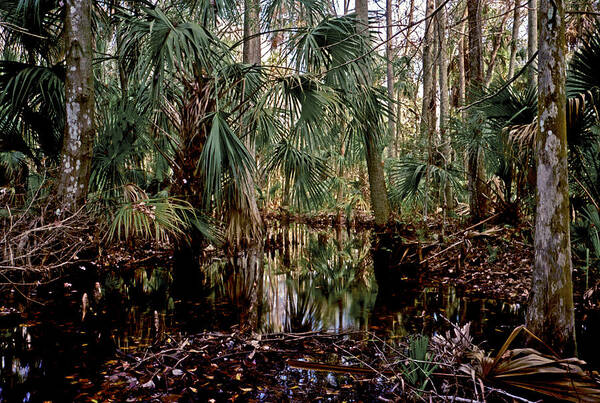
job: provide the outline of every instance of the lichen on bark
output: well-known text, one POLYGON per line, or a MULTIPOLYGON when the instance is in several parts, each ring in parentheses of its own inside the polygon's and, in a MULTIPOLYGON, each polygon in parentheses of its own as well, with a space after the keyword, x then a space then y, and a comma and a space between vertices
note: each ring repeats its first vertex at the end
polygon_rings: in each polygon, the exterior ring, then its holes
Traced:
POLYGON ((63 214, 76 211, 84 202, 87 192, 91 167, 92 147, 94 136, 94 113, 95 109, 94 86, 92 66, 93 57, 92 52, 93 47, 91 26, 92 0, 67 0, 66 4, 65 27, 66 57, 65 95, 66 103, 65 107, 66 117, 61 162, 61 170, 57 180, 56 191, 59 207, 59 211, 63 214))
POLYGON ((532 286, 526 320, 528 328, 540 337, 558 353, 569 355, 576 353, 570 240, 566 124, 565 71, 565 45, 564 8, 562 0, 540 0, 538 27, 539 34, 538 115, 538 131, 536 138, 537 179, 535 237, 534 245, 535 251, 534 271, 532 277, 532 286))

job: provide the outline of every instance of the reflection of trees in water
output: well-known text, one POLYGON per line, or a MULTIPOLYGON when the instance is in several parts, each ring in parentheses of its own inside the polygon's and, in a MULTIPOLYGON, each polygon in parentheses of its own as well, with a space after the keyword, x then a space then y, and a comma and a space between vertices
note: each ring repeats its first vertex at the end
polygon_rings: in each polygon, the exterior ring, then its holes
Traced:
MULTIPOLYGON (((95 317, 99 323, 92 325, 96 332, 101 332, 112 327, 109 323, 116 322, 120 328, 111 335, 113 341, 118 348, 125 350, 138 346, 148 346, 161 338, 166 328, 170 328, 175 325, 174 320, 169 314, 175 310, 175 304, 171 292, 173 281, 173 274, 169 267, 143 267, 121 273, 115 272, 108 273, 103 282, 102 291, 104 295, 101 305, 107 307, 111 314, 111 318, 95 317)), ((103 307, 99 306, 94 308, 98 311, 103 307)))
POLYGON ((452 286, 428 287, 418 281, 406 282, 398 279, 390 285, 394 295, 378 292, 373 273, 373 261, 369 232, 350 234, 343 230, 331 230, 315 231, 301 225, 290 225, 266 236, 279 239, 280 248, 270 249, 266 254, 262 248, 247 249, 233 257, 217 260, 203 267, 205 282, 215 306, 224 302, 238 312, 242 327, 267 332, 358 329, 372 330, 389 339, 416 333, 431 333, 446 329, 448 325, 441 315, 456 323, 474 322, 472 329, 475 334, 483 332, 485 322, 492 329, 512 317, 518 317, 514 311, 507 310, 498 302, 466 298, 452 286))
MULTIPOLYGON (((205 267, 205 279, 213 289, 212 298, 223 298, 241 310, 240 319, 243 323, 245 318, 253 318, 249 325, 255 324, 255 328, 265 332, 298 331, 321 329, 366 328, 368 312, 374 301, 373 284, 368 273, 370 269, 368 235, 349 237, 343 230, 336 233, 311 231, 300 225, 292 225, 281 229, 281 247, 266 255, 261 248, 249 249, 238 255, 205 267)), ((271 238, 279 235, 270 233, 271 238)))

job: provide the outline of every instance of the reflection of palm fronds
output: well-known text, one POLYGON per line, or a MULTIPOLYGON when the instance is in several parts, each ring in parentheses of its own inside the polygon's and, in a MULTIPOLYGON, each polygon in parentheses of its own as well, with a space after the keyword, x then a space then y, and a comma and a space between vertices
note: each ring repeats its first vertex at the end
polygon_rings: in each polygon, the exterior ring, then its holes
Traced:
POLYGON ((297 332, 314 330, 321 313, 321 307, 318 303, 314 295, 315 288, 312 283, 295 279, 288 279, 288 285, 286 307, 286 316, 285 331, 292 332, 297 332))

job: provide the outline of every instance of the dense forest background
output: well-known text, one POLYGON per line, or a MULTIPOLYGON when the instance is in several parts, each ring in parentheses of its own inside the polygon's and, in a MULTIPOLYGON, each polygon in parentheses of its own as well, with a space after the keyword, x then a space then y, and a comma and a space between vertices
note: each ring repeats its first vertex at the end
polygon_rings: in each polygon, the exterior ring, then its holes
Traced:
MULTIPOLYGON (((367 283, 367 265, 373 269, 377 292, 356 292, 356 301, 369 300, 379 312, 395 305, 405 285, 424 288, 424 278, 437 276, 444 285, 458 283, 494 297, 494 284, 514 288, 499 296, 527 303, 517 328, 494 359, 474 346, 464 317, 449 323, 455 336, 417 337, 401 342, 408 356, 399 367, 418 397, 429 383, 437 394, 433 358, 445 361, 444 376, 464 376, 492 383, 508 372, 517 388, 523 376, 536 387, 523 387, 557 398, 598 400, 598 375, 591 373, 577 357, 575 311, 599 307, 600 253, 600 4, 589 0, 242 0, 0 0, 0 292, 25 301, 29 309, 40 295, 62 295, 82 313, 80 324, 105 331, 109 299, 103 293, 121 289, 120 298, 141 283, 147 294, 168 296, 170 311, 176 310, 169 286, 199 274, 197 296, 218 283, 233 295, 240 313, 260 322, 257 306, 270 306, 290 323, 305 325, 316 289, 323 301, 337 295, 339 331, 343 332, 342 296, 367 283), (263 262, 281 262, 281 272, 292 273, 290 254, 305 271, 293 281, 295 296, 282 303, 274 290, 266 304, 257 294, 264 277, 263 262), (293 221, 335 228, 335 233, 310 234, 286 225, 293 221), (508 349, 514 340, 543 349, 508 349), (552 388, 538 382, 551 371, 555 376, 552 388), (411 364, 425 375, 409 378, 411 364), (233 275, 243 270, 243 281, 233 275)), ((249 339, 241 318, 234 336, 197 337, 217 356, 234 348, 253 358, 262 339, 249 339)), ((291 336, 296 349, 280 367, 310 370, 295 354, 307 347, 291 336)), ((154 364, 127 354, 114 372, 154 364)), ((455 383, 453 397, 486 394, 483 383, 470 385, 466 393, 455 383)), ((154 341, 182 353, 190 345, 157 336, 154 341)), ((306 342, 325 355, 329 334, 306 342)), ((267 360, 259 363, 265 383, 275 367, 267 360)), ((169 367, 163 371, 185 380, 194 374, 169 367)), ((153 332, 161 335, 158 310, 152 310, 153 332)), ((16 311, 1 307, 0 321, 14 318, 16 311)), ((360 354, 372 355, 372 346, 361 345, 360 354)), ((359 317, 367 323, 372 312, 361 311, 359 317)), ((143 383, 153 390, 155 373, 143 383)), ((201 363, 213 372, 211 360, 201 363)))
MULTIPOLYGON (((80 175, 77 190, 50 186, 64 173, 70 138, 64 136, 70 113, 65 107, 65 81, 69 81, 68 57, 75 57, 66 38, 69 26, 64 1, 6 1, 2 3, 2 171, 3 197, 15 211, 51 194, 59 199, 51 217, 75 211, 85 199, 94 216, 107 227, 110 238, 177 238, 189 224, 203 229, 221 228, 232 242, 255 235, 262 225, 259 211, 326 212, 349 218, 361 211, 372 211, 379 225, 388 221, 390 213, 397 217, 456 216, 469 203, 473 219, 504 212, 507 220, 531 219, 534 205, 535 170, 532 156, 537 106, 535 9, 525 2, 491 1, 369 4, 369 27, 348 2, 314 1, 291 2, 175 1, 94 2, 85 21, 92 29, 92 49, 81 48, 91 76, 84 89, 93 127, 81 138, 80 175), (67 194, 74 194, 76 200, 60 207, 67 194), (476 13, 468 18, 471 5, 476 13)), ((593 2, 568 2, 567 6, 569 159, 574 230, 579 248, 595 257, 600 250, 595 229, 598 213, 594 69, 599 45, 593 2)))

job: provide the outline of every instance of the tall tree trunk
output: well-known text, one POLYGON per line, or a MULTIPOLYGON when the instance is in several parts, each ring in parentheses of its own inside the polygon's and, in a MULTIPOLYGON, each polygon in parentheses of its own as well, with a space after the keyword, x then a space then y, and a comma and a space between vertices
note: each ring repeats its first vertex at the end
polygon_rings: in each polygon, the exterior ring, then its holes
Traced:
POLYGON ((408 13, 408 17, 407 28, 405 32, 405 55, 408 55, 411 43, 410 37, 411 39, 412 28, 414 16, 414 0, 410 0, 409 4, 408 13))
POLYGON ((245 0, 244 7, 244 28, 243 51, 243 62, 246 64, 260 65, 261 61, 261 42, 259 34, 260 12, 260 0, 245 0))
POLYGON ((389 107, 388 134, 390 141, 388 149, 389 151, 388 155, 391 157, 395 157, 395 146, 396 142, 395 135, 395 114, 394 91, 394 80, 392 59, 393 55, 392 36, 392 0, 386 0, 386 54, 387 88, 389 103, 389 107))
POLYGON ((84 203, 87 193, 91 168, 92 150, 95 129, 94 125, 95 113, 94 84, 92 65, 93 52, 91 22, 92 0, 67 0, 66 5, 65 32, 66 44, 66 75, 65 79, 66 113, 65 131, 62 152, 61 169, 58 179, 56 190, 58 198, 59 208, 64 212, 74 212, 84 203))
POLYGON ((509 79, 513 77, 516 63, 516 59, 518 39, 519 34, 520 22, 520 0, 515 0, 513 16, 512 35, 510 45, 510 56, 508 70, 508 77, 509 79))
MULTIPOLYGON (((246 201, 247 205, 236 209, 230 212, 229 232, 230 238, 235 238, 236 241, 240 241, 240 236, 245 237, 247 241, 258 241, 262 234, 262 221, 256 200, 254 175, 248 174, 249 182, 246 189, 247 195, 246 201)), ((260 0, 245 0, 244 23, 243 63, 257 66, 261 64, 261 45, 259 21, 260 13, 260 0)), ((255 151, 253 131, 254 127, 246 127, 245 144, 250 153, 255 157, 255 151)))
MULTIPOLYGON (((481 4, 482 0, 467 0, 468 14, 468 38, 469 44, 468 61, 469 59, 468 68, 466 72, 467 86, 470 92, 469 98, 473 98, 473 94, 483 85, 481 22, 480 14, 481 4)), ((472 221, 478 221, 487 214, 488 210, 487 190, 485 184, 485 171, 483 163, 483 158, 481 150, 476 149, 469 152, 467 164, 468 177, 468 184, 470 195, 470 210, 472 221)), ((475 130, 474 137, 479 137, 481 134, 479 126, 475 120, 477 117, 473 108, 468 110, 468 120, 471 126, 471 130, 475 130)))
MULTIPOLYGON (((467 25, 463 21, 461 24, 459 40, 458 41, 458 58, 459 80, 459 105, 464 107, 466 99, 466 72, 465 63, 466 53, 465 49, 466 35, 466 31, 467 25)), ((465 19, 467 15, 467 8, 465 6, 462 19, 465 19)))
MULTIPOLYGON (((423 82, 422 110, 421 114, 420 131, 421 136, 426 139, 427 147, 427 155, 428 163, 426 175, 426 184, 424 204, 424 217, 427 218, 429 186, 429 166, 433 161, 433 155, 434 139, 436 124, 436 94, 435 83, 434 42, 434 20, 429 18, 426 22, 423 44, 422 70, 423 82)), ((435 8, 434 0, 427 0, 426 5, 426 15, 431 15, 435 8)))
POLYGON ((540 0, 539 15, 539 53, 538 104, 538 130, 536 138, 537 176, 535 235, 534 245, 535 251, 535 259, 531 291, 526 319, 528 328, 541 338, 560 354, 570 356, 576 352, 574 317, 570 234, 567 156, 565 78, 566 53, 564 0, 540 0))
MULTIPOLYGON (((538 48, 538 39, 537 12, 538 0, 528 0, 528 60, 532 58, 538 48)), ((528 72, 528 78, 530 83, 536 83, 536 70, 537 64, 535 62, 529 65, 528 72)))
MULTIPOLYGON (((442 147, 443 165, 446 169, 449 165, 451 160, 451 145, 450 140, 447 135, 446 127, 449 114, 450 103, 449 99, 448 80, 448 62, 446 32, 447 34, 446 21, 446 12, 445 8, 441 8, 437 16, 437 26, 439 50, 438 64, 439 72, 440 110, 439 109, 440 123, 440 142, 442 147)), ((453 207, 451 187, 448 180, 443 185, 442 196, 444 211, 454 208, 453 207)), ((436 0, 436 7, 442 7, 443 1, 441 0, 436 0)))
MULTIPOLYGON (((370 189, 371 205, 377 226, 383 226, 388 222, 390 215, 390 210, 384 174, 383 165, 381 158, 381 151, 374 136, 365 132, 365 147, 370 189)), ((356 0, 355 9, 358 20, 358 31, 368 36, 368 0, 356 0)))

